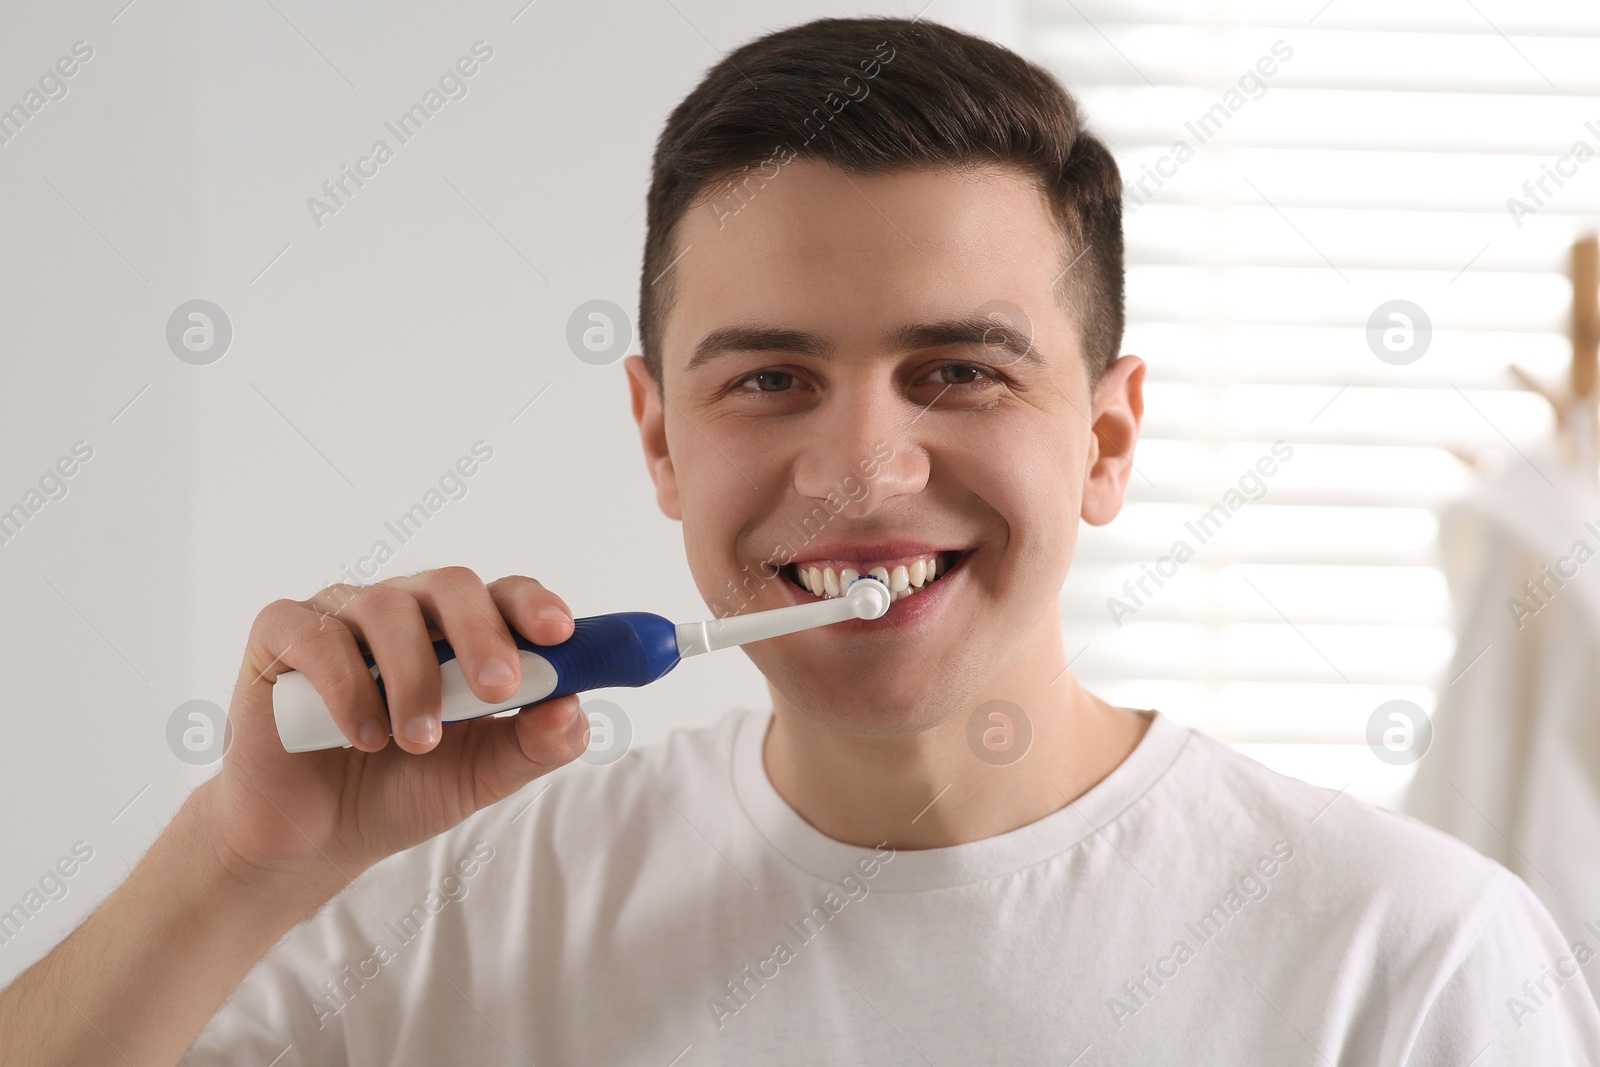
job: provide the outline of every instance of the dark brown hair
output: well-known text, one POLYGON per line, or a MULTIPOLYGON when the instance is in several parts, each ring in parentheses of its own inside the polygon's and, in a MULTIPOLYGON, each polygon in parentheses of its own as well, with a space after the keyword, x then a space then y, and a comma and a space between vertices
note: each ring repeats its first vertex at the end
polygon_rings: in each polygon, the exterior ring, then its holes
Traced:
POLYGON ((941 25, 894 18, 821 19, 764 36, 739 48, 715 66, 671 114, 657 142, 647 203, 647 233, 641 280, 639 327, 644 359, 661 384, 663 326, 673 302, 677 223, 703 202, 721 217, 741 208, 786 163, 798 158, 826 163, 852 174, 880 174, 925 169, 1005 165, 1035 180, 1046 195, 1063 236, 1063 304, 1077 325, 1091 385, 1118 356, 1124 327, 1124 265, 1120 171, 1105 144, 1084 129, 1077 103, 1051 74, 1001 46, 941 25))

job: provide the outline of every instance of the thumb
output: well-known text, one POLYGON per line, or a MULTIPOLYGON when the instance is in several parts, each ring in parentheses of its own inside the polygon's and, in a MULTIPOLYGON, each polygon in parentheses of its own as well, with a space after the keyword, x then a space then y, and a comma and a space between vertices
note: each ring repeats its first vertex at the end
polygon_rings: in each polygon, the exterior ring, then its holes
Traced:
POLYGON ((467 768, 477 809, 493 804, 516 792, 531 781, 565 765, 582 755, 588 746, 590 730, 587 716, 581 711, 579 697, 574 694, 526 707, 513 716, 490 718, 473 723, 474 731, 467 768))

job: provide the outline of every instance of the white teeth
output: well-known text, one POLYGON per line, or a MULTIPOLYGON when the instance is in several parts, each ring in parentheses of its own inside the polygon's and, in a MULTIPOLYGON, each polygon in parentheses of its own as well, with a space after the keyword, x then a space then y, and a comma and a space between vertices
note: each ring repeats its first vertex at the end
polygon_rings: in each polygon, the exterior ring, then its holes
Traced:
MULTIPOLYGON (((897 565, 891 570, 882 565, 872 567, 865 574, 884 583, 891 591, 892 603, 921 590, 941 573, 938 555, 916 559, 910 565, 897 565)), ((845 594, 852 583, 862 576, 854 567, 846 567, 837 572, 832 568, 798 564, 795 571, 800 584, 815 596, 822 598, 833 598, 845 594)))

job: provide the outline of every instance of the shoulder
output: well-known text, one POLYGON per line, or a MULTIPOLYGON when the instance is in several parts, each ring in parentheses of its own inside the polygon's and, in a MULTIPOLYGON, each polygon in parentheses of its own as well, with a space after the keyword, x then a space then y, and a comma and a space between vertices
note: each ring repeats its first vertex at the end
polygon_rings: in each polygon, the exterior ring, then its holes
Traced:
POLYGON ((1213 841, 1221 851, 1258 851, 1276 846, 1284 867, 1295 876, 1281 881, 1283 889, 1301 897, 1307 912, 1329 923, 1379 924, 1392 932, 1406 932, 1424 941, 1446 928, 1465 934, 1485 923, 1512 884, 1522 884, 1502 866, 1454 838, 1411 817, 1374 806, 1343 790, 1316 786, 1285 776, 1199 732, 1189 731, 1183 748, 1153 797, 1169 817, 1185 821, 1189 831, 1213 841))
POLYGON ((718 785, 730 777, 729 753, 739 725, 751 712, 736 709, 708 727, 675 731, 657 744, 630 749, 609 765, 574 762, 539 779, 431 839, 386 858, 361 875, 272 954, 283 980, 296 973, 317 974, 330 961, 365 960, 376 942, 404 943, 406 956, 424 954, 454 960, 466 945, 501 943, 509 936, 556 935, 571 917, 580 929, 601 928, 636 885, 687 873, 693 857, 707 863, 687 839, 711 825, 702 812, 723 806, 718 785), (539 900, 537 918, 528 908, 539 900))
POLYGON ((1596 955, 1600 926, 1575 932, 1570 943, 1530 887, 1512 872, 1454 838, 1410 817, 1375 807, 1348 794, 1286 777, 1198 732, 1189 731, 1165 775, 1139 802, 1150 806, 1131 821, 1157 842, 1200 841, 1178 861, 1213 886, 1224 880, 1266 913, 1267 923, 1246 940, 1260 982, 1279 1001, 1346 1033, 1376 1035, 1397 1062, 1463 1062, 1493 1046, 1481 1063, 1580 1062, 1564 1050, 1600 1051, 1600 1015, 1578 970, 1596 955), (1293 999, 1308 980, 1320 1000, 1301 1004, 1293 999), (1536 1011, 1539 1027, 1526 1025, 1536 1011))
MULTIPOLYGON (((735 708, 707 727, 672 730, 662 741, 628 748, 619 758, 603 763, 574 762, 532 783, 507 799, 480 813, 457 829, 465 833, 491 836, 503 840, 562 849, 569 845, 594 845, 608 839, 637 839, 665 819, 678 818, 673 808, 724 805, 731 794, 731 766, 733 743, 741 724, 756 716, 751 710, 735 708)), ((618 732, 617 743, 626 744, 618 732)))

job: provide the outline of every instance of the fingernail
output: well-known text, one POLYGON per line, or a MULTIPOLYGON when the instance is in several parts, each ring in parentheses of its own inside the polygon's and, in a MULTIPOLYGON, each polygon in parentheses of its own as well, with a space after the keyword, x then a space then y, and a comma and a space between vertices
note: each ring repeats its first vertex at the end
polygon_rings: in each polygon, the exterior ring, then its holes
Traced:
POLYGON ((495 659, 489 662, 482 667, 477 676, 477 681, 480 686, 489 687, 500 687, 511 683, 515 680, 516 676, 511 664, 504 660, 495 659))
POLYGON ((430 744, 438 738, 438 723, 429 716, 417 716, 408 721, 404 732, 407 738, 415 744, 430 744))
POLYGON ((553 605, 548 605, 541 608, 537 613, 537 618, 541 620, 552 621, 570 621, 571 617, 567 612, 560 608, 553 605))
POLYGON ((386 736, 386 732, 379 724, 372 720, 367 720, 359 727, 359 737, 362 744, 366 746, 378 746, 383 742, 386 736))

